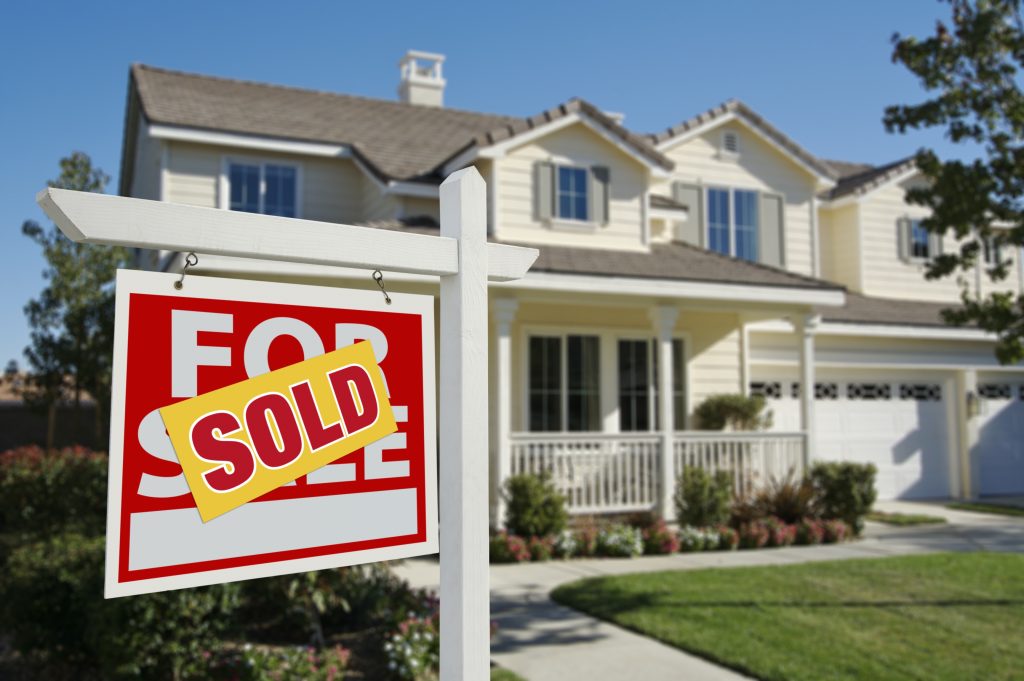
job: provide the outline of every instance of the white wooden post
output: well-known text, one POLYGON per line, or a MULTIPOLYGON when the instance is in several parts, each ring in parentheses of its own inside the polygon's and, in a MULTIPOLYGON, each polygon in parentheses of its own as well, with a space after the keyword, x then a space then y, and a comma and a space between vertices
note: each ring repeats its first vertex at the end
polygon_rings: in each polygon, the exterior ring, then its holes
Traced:
POLYGON ((674 510, 673 497, 676 479, 674 455, 674 427, 673 355, 672 338, 678 315, 678 309, 671 306, 659 306, 651 310, 651 315, 657 336, 658 366, 657 380, 659 400, 658 404, 661 439, 660 477, 662 482, 657 510, 666 521, 674 520, 674 510))
POLYGON ((496 467, 492 489, 492 505, 493 511, 492 524, 497 528, 503 527, 505 505, 501 495, 502 486, 511 474, 511 413, 513 388, 512 384, 511 355, 511 329, 518 307, 518 300, 503 298, 495 300, 493 304, 497 335, 496 339, 497 361, 496 393, 497 400, 496 467))
POLYGON ((488 506, 487 303, 486 185, 476 169, 470 166, 449 176, 440 187, 441 236, 458 240, 458 273, 440 277, 440 452, 440 606, 441 610, 440 675, 443 681, 468 681, 488 678, 490 633, 489 610, 488 506))
POLYGON ((803 457, 803 464, 805 471, 809 469, 811 463, 812 453, 816 442, 814 409, 815 399, 815 351, 814 342, 816 330, 820 320, 820 316, 814 315, 808 315, 797 320, 794 325, 797 333, 799 348, 801 423, 801 427, 805 434, 805 443, 803 457))

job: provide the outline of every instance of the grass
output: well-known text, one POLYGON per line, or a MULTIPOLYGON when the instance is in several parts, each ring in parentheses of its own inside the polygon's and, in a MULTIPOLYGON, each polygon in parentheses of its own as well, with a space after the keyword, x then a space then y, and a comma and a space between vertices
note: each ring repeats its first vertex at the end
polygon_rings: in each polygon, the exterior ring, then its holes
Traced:
POLYGON ((946 519, 942 517, 923 514, 890 513, 879 511, 872 511, 867 516, 868 520, 874 521, 897 526, 911 526, 935 524, 941 524, 946 523, 946 519))
POLYGON ((793 681, 926 679, 931 681, 996 680, 1021 679, 1024 652, 1024 555, 972 553, 841 561, 785 566, 667 572, 587 579, 558 588, 552 596, 557 601, 766 681, 793 681))
POLYGON ((947 508, 958 510, 1002 515, 1009 516, 1019 516, 1024 517, 1024 508, 1020 508, 1001 504, 973 502, 954 502, 946 504, 947 508))
POLYGON ((525 681, 522 677, 506 669, 496 667, 492 667, 490 677, 491 681, 525 681))

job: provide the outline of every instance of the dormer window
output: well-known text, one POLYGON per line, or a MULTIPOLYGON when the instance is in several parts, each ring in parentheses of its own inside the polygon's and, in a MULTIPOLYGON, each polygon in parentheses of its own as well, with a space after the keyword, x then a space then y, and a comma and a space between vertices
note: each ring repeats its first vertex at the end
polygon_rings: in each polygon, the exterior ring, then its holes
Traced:
POLYGON ((910 224, 911 226, 910 236, 911 250, 911 257, 915 259, 927 259, 931 257, 931 242, 929 233, 921 224, 919 220, 912 220, 910 224))
POLYGON ((924 227, 920 219, 902 218, 897 223, 897 242, 899 259, 907 263, 921 263, 933 259, 942 254, 942 235, 931 233, 924 227))
POLYGON ((298 166, 270 163, 231 161, 226 163, 225 175, 227 200, 224 206, 230 210, 298 218, 299 212, 298 201, 299 171, 298 166))
POLYGON ((586 168, 566 166, 557 166, 557 217, 561 219, 581 221, 585 222, 589 220, 588 172, 586 168))
POLYGON ((1001 243, 993 236, 983 239, 983 251, 985 264, 995 266, 1002 265, 1004 261, 1002 252, 1001 243))

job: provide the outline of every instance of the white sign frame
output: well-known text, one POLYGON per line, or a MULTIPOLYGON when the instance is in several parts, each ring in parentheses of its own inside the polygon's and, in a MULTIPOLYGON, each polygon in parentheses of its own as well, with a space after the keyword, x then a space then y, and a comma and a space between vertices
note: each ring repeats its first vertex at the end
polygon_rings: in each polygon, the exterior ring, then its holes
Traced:
POLYGON ((440 277, 439 406, 439 499, 440 525, 441 618, 446 626, 440 641, 440 680, 485 679, 489 674, 489 665, 488 464, 488 380, 488 280, 508 282, 523 278, 540 253, 536 249, 487 242, 487 186, 473 166, 453 172, 440 186, 440 236, 253 214, 49 188, 37 194, 37 203, 72 241, 150 249, 247 258, 426 275, 440 277))
MULTIPOLYGON (((180 291, 173 288, 180 275, 122 270, 118 272, 112 380, 111 427, 109 461, 105 596, 109 598, 309 571, 432 554, 438 551, 435 336, 433 297, 419 294, 395 294, 387 306, 381 292, 189 275, 180 291), (124 414, 130 320, 130 296, 140 294, 315 307, 356 309, 382 313, 408 313, 422 317, 422 334, 425 502, 426 506, 426 540, 422 542, 238 567, 232 567, 187 574, 118 582, 119 553, 121 546, 121 524, 125 427, 124 414)), ((225 519, 241 510, 237 509, 225 515, 225 519)), ((259 502, 271 504, 286 502, 259 502)))

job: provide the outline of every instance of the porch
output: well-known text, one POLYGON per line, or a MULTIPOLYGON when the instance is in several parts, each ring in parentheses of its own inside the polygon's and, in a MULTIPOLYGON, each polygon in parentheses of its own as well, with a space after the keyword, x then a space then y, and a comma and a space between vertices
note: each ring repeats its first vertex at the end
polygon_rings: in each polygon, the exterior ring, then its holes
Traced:
POLYGON ((673 432, 668 443, 671 466, 663 466, 664 441, 659 434, 578 434, 548 435, 532 433, 514 433, 511 437, 511 475, 549 473, 557 489, 565 496, 570 512, 576 514, 615 513, 658 510, 662 503, 662 478, 669 478, 668 493, 672 494, 676 475, 687 466, 696 466, 713 473, 722 470, 732 472, 735 494, 749 493, 771 480, 803 473, 806 437, 803 433, 690 432, 673 432))

